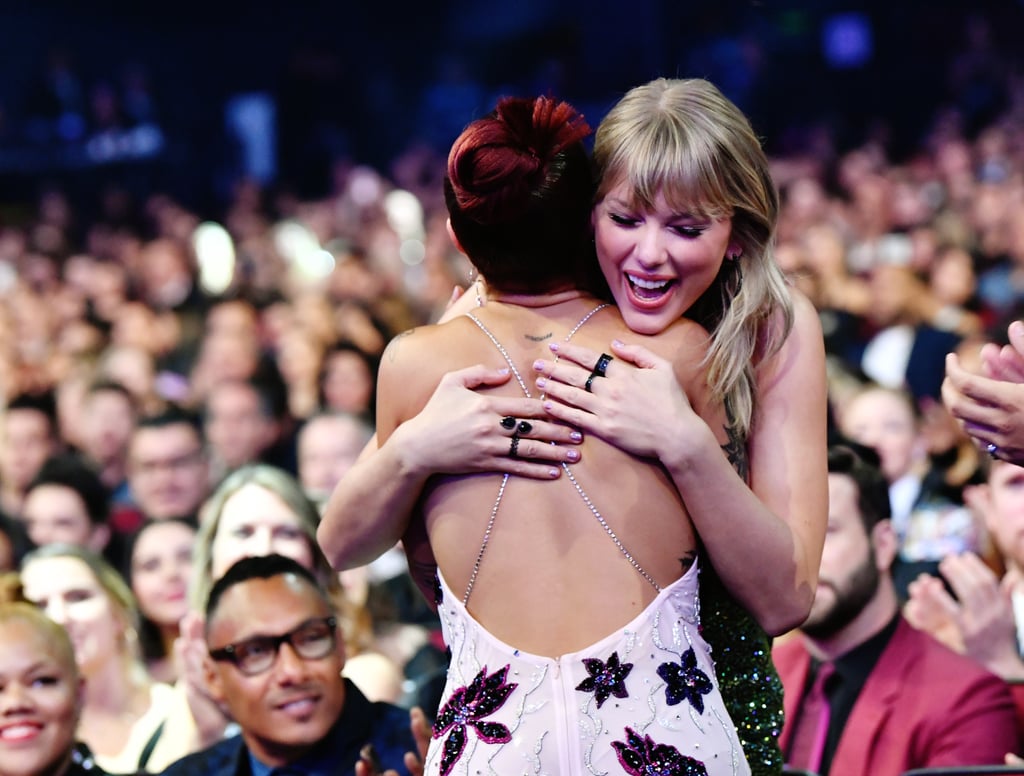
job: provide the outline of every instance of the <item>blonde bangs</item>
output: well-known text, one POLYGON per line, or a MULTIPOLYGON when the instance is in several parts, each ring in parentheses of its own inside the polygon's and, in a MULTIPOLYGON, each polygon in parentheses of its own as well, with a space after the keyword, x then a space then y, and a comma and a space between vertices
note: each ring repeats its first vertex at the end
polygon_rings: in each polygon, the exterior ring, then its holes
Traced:
MULTIPOLYGON (((604 172, 598 191, 598 199, 604 197, 608 191, 624 182, 630 195, 629 206, 651 211, 659 195, 664 195, 666 203, 674 211, 700 217, 717 218, 731 215, 733 209, 726 186, 715 162, 714 148, 709 144, 700 142, 697 132, 679 132, 670 115, 658 114, 652 122, 650 116, 637 122, 635 127, 626 127, 602 149, 604 157, 598 162, 604 172)), ((595 141, 595 159, 600 154, 595 141)))

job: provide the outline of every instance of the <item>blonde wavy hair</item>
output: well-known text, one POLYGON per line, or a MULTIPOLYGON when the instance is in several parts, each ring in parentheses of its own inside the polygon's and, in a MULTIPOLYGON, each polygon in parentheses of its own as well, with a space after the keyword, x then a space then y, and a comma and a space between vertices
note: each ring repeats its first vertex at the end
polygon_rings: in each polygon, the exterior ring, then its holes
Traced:
POLYGON ((55 558, 70 558, 77 559, 87 567, 110 602, 113 610, 125 628, 123 645, 125 649, 124 656, 133 667, 139 668, 143 666, 138 637, 139 621, 139 612, 135 596, 118 570, 97 553, 87 548, 77 545, 61 543, 54 543, 41 546, 26 555, 21 564, 22 572, 35 562, 55 558))
POLYGON ((338 575, 331 567, 315 539, 320 517, 316 505, 305 493, 297 479, 285 470, 268 464, 249 464, 228 474, 202 506, 199 513, 199 527, 193 551, 193 568, 189 594, 190 607, 197 612, 204 612, 213 582, 213 545, 225 504, 231 497, 245 486, 252 484, 278 496, 296 517, 299 525, 308 542, 313 560, 312 572, 323 587, 339 615, 350 656, 367 649, 371 638, 370 627, 365 615, 356 610, 341 586, 338 575))
POLYGON ((605 117, 595 134, 594 159, 599 178, 597 201, 625 181, 632 190, 633 206, 650 209, 661 192, 671 208, 709 218, 732 217, 732 241, 743 249, 737 260, 726 258, 716 279, 687 314, 706 327, 711 335, 705 360, 712 397, 726 405, 734 431, 746 440, 752 429, 756 405, 756 366, 780 349, 793 324, 792 300, 773 251, 779 206, 778 192, 771 177, 767 158, 746 116, 711 83, 702 79, 675 80, 660 78, 630 90, 605 117))

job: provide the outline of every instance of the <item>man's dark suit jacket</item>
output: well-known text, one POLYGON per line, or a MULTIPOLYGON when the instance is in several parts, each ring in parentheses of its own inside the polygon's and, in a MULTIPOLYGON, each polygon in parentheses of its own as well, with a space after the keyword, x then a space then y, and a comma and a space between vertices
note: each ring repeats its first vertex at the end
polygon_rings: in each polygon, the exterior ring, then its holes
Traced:
MULTIPOLYGON (((303 774, 302 763, 309 761, 321 761, 326 757, 332 764, 327 774, 331 776, 352 776, 362 747, 372 742, 384 767, 394 769, 401 774, 409 774, 402 761, 407 751, 417 752, 410 728, 409 715, 407 711, 391 704, 369 701, 347 678, 344 706, 341 715, 323 742, 296 764, 296 769, 303 774)), ((182 758, 163 771, 162 776, 252 776, 249 751, 241 735, 237 735, 221 741, 208 748, 182 758)))

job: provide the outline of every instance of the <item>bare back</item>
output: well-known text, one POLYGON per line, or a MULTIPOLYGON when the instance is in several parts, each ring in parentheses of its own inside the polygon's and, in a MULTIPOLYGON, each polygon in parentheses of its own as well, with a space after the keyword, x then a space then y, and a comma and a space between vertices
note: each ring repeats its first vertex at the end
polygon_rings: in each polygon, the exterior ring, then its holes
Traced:
MULTIPOLYGON (((555 481, 508 477, 495 514, 502 474, 432 478, 420 505, 433 552, 447 584, 461 597, 473 585, 467 605, 474 617, 497 638, 531 653, 555 656, 585 647, 632 620, 654 599, 659 589, 678 579, 693 562, 697 542, 690 519, 673 485, 657 461, 637 458, 591 435, 581 445, 582 460, 555 481)), ((381 371, 378 428, 382 443, 398 424, 419 412, 446 372, 478 363, 493 367, 506 367, 505 358, 484 331, 467 317, 443 325, 423 327, 395 341, 389 348, 381 371)), ((532 364, 538 358, 552 358, 548 345, 563 340, 599 302, 583 297, 540 309, 491 302, 474 315, 504 348, 532 396, 539 396, 532 364)), ((698 325, 683 320, 658 336, 642 337, 627 330, 614 306, 596 312, 572 337, 572 342, 602 352, 614 338, 640 343, 673 362, 677 376, 694 405, 714 429, 725 429, 724 412, 709 419, 701 363, 707 335, 698 325)), ((494 391, 509 395, 524 395, 516 376, 494 391)))

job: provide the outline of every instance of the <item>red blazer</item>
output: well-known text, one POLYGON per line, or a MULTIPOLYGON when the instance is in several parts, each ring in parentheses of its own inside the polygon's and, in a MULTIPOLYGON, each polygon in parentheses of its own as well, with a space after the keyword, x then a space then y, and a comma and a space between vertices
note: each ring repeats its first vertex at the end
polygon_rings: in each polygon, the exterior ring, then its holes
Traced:
MULTIPOLYGON (((1005 752, 1017 752, 1018 742, 1015 707, 1007 684, 969 659, 950 650, 929 635, 915 629, 901 618, 893 635, 864 686, 850 714, 833 759, 829 776, 898 776, 911 768, 1003 763, 1005 752)), ((784 686, 785 719, 793 719, 804 688, 811 657, 799 635, 774 648, 773 658, 784 686)), ((784 727, 779 740, 784 753, 787 749, 792 729, 784 727)))

